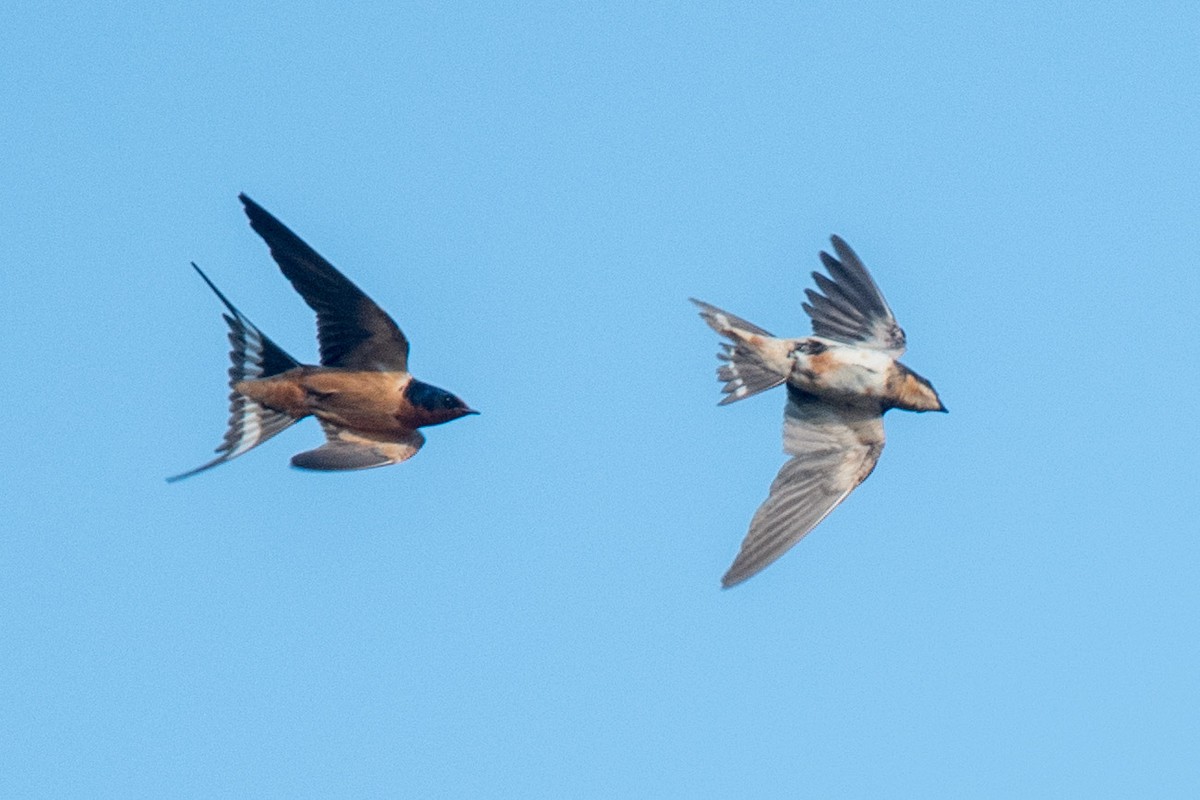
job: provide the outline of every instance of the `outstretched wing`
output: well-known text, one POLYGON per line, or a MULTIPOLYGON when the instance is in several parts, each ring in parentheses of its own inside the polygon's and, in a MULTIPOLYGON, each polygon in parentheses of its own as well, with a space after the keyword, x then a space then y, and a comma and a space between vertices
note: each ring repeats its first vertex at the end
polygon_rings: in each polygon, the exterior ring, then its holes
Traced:
POLYGON ((749 578, 776 560, 814 528, 870 474, 879 458, 885 439, 881 414, 860 408, 830 405, 789 385, 783 435, 785 451, 793 456, 781 469, 771 486, 768 498, 756 512, 736 559, 722 579, 723 587, 729 587, 749 578))
POLYGON ((396 323, 364 293, 332 265, 271 214, 242 193, 240 197, 252 227, 268 244, 271 254, 283 273, 317 315, 319 340, 322 365, 349 369, 406 371, 409 344, 396 323))
POLYGON ((811 318, 815 335, 849 344, 860 345, 883 351, 896 358, 903 354, 906 344, 904 332, 897 323, 886 301, 862 262, 846 242, 836 235, 830 238, 837 257, 822 251, 820 257, 830 277, 814 271, 813 277, 820 291, 806 290, 808 301, 802 305, 811 318))
POLYGON ((364 469, 399 463, 415 455, 424 443, 424 437, 419 431, 414 430, 403 436, 392 439, 375 439, 359 433, 353 433, 341 427, 322 421, 327 438, 327 443, 318 448, 298 454, 290 460, 293 466, 305 469, 327 471, 340 471, 364 469))

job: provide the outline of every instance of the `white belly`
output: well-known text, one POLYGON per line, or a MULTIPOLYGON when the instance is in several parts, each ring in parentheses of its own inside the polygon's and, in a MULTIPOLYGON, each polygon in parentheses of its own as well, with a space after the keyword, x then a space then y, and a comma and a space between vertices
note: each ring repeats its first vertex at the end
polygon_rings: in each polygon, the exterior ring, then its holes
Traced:
POLYGON ((805 391, 818 396, 847 399, 856 398, 879 398, 883 396, 893 361, 889 356, 877 351, 843 345, 832 345, 824 352, 811 356, 798 352, 793 355, 794 363, 788 379, 790 383, 805 391))

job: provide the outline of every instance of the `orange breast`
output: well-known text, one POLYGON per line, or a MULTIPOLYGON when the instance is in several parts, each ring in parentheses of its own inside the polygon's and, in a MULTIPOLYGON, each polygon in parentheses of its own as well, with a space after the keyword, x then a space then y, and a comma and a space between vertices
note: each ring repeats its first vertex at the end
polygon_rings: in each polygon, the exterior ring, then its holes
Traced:
POLYGON ((404 400, 403 392, 411 378, 408 374, 370 371, 314 370, 304 377, 303 386, 308 395, 308 403, 312 413, 333 424, 357 430, 389 434, 412 430, 415 426, 402 419, 402 411, 407 405, 404 400))

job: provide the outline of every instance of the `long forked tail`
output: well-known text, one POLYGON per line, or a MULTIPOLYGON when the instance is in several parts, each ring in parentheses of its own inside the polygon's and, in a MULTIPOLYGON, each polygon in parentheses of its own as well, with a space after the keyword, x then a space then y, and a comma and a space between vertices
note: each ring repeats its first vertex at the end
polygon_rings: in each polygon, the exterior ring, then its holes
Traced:
POLYGON ((773 338, 769 332, 743 319, 702 301, 690 298, 700 309, 700 315, 711 328, 732 341, 721 343, 722 349, 717 356, 723 363, 717 369, 718 379, 726 383, 722 389, 725 395, 718 405, 725 405, 775 387, 785 382, 785 378, 764 364, 757 353, 746 345, 738 334, 749 334, 773 338))
POLYGON ((168 478, 168 482, 178 481, 235 458, 269 439, 296 422, 297 418, 268 408, 236 391, 233 387, 240 381, 268 377, 301 366, 298 362, 255 327, 221 292, 194 262, 194 268, 230 312, 222 315, 229 327, 231 365, 228 371, 230 391, 230 416, 224 440, 216 449, 218 457, 194 469, 168 478))

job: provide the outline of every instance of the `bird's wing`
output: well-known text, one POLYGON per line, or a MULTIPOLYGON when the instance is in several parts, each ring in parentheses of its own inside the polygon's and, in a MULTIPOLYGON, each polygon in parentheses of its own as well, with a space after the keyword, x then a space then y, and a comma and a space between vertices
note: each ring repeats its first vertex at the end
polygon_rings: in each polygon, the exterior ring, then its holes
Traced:
POLYGON ((376 439, 321 421, 327 437, 327 443, 318 448, 298 454, 290 460, 293 466, 305 469, 327 471, 341 471, 371 468, 402 462, 416 454, 424 443, 425 437, 418 431, 414 430, 401 437, 389 439, 376 439))
POLYGON ((243 193, 240 197, 252 227, 268 244, 272 256, 284 274, 316 314, 322 365, 349 369, 406 371, 409 343, 395 322, 361 290, 276 218, 243 193))
POLYGON ((868 476, 877 462, 885 441, 882 417, 878 411, 850 406, 834 406, 789 385, 783 433, 785 451, 793 456, 781 469, 771 486, 768 498, 757 511, 735 560, 721 581, 727 587, 745 580, 772 563, 816 526, 868 476))
POLYGON ((906 343, 904 332, 897 323, 885 299, 862 262, 845 241, 835 235, 831 239, 837 258, 822 251, 820 257, 830 277, 817 272, 811 273, 820 291, 806 290, 808 301, 802 305, 811 318, 815 335, 848 344, 859 345, 882 351, 897 359, 905 351, 906 343))

